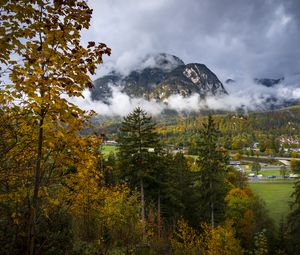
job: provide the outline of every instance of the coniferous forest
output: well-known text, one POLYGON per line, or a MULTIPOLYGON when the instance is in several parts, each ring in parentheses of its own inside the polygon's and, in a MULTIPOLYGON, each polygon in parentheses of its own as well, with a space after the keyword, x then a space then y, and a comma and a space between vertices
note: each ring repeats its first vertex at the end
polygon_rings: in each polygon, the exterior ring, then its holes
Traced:
MULTIPOLYGON (((246 126, 243 119, 236 119, 233 129, 231 124, 232 115, 210 115, 189 119, 187 123, 179 119, 170 125, 164 125, 140 107, 136 108, 119 122, 111 135, 118 143, 118 151, 105 156, 102 150, 105 141, 100 129, 94 121, 95 113, 82 110, 69 99, 82 96, 83 91, 93 86, 91 78, 102 63, 104 55, 110 56, 111 50, 106 44, 91 41, 84 45, 81 41, 81 34, 84 29, 89 29, 92 13, 87 1, 77 0, 18 0, 14 1, 0 0, 0 224, 0 254, 12 255, 17 254, 37 255, 42 254, 96 255, 139 254, 209 255, 270 254, 300 254, 300 181, 294 181, 291 209, 287 217, 278 224, 270 217, 265 203, 249 186, 247 175, 230 165, 232 150, 240 160, 244 149, 260 138, 261 152, 277 149, 276 135, 297 135, 297 129, 286 133, 284 113, 278 113, 276 133, 270 134, 262 128, 272 124, 258 114, 250 115, 246 126), (172 152, 165 147, 171 143, 180 146, 188 146, 191 157, 186 156, 182 151, 172 152)), ((298 162, 294 161, 294 173, 300 172, 298 162)))

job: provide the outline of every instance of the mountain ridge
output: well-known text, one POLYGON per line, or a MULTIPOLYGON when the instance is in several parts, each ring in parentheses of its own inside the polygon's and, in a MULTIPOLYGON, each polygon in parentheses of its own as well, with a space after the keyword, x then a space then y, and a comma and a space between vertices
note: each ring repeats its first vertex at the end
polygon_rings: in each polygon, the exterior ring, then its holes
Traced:
POLYGON ((208 96, 220 96, 228 93, 219 79, 205 64, 193 63, 186 64, 179 58, 173 55, 162 53, 160 54, 150 56, 141 63, 142 68, 131 71, 128 75, 122 75, 116 72, 112 72, 104 76, 99 78, 94 81, 94 87, 91 91, 91 97, 94 101, 99 100, 105 103, 109 104, 109 99, 112 95, 113 89, 115 87, 132 98, 143 98, 147 100, 154 100, 158 102, 166 102, 169 97, 173 95, 180 95, 183 97, 188 97, 194 94, 199 94, 201 99, 204 99, 208 96))

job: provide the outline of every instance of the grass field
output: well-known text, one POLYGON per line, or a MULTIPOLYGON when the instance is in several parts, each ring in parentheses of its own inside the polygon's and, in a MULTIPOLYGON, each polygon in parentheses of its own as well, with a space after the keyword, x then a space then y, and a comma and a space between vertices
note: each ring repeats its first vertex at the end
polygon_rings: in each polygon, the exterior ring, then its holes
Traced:
POLYGON ((281 176, 280 173, 280 171, 278 170, 263 170, 258 173, 261 174, 265 176, 271 176, 269 175, 277 176, 281 176))
POLYGON ((118 148, 117 146, 109 145, 105 145, 103 146, 101 151, 104 156, 108 156, 111 152, 116 153, 118 149, 118 148))
POLYGON ((289 212, 289 203, 291 200, 290 194, 291 196, 293 189, 293 183, 251 183, 250 186, 254 193, 264 200, 268 209, 270 217, 274 219, 277 224, 281 221, 281 217, 286 217, 289 212))

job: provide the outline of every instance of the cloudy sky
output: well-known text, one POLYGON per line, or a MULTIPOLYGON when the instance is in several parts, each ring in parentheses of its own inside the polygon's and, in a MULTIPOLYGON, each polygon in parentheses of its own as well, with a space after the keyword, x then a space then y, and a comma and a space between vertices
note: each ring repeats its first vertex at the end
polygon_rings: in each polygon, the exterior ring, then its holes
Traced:
POLYGON ((89 5, 95 10, 90 31, 85 31, 83 37, 84 41, 93 40, 106 43, 112 50, 112 56, 105 59, 105 66, 101 67, 102 71, 112 66, 126 73, 136 65, 141 58, 148 53, 163 52, 173 54, 181 58, 185 63, 196 62, 206 64, 223 81, 229 77, 237 77, 242 76, 275 78, 300 72, 300 0, 188 0, 184 1, 180 0, 89 0, 89 5))
POLYGON ((94 10, 91 28, 83 33, 83 41, 105 42, 112 50, 112 55, 105 58, 93 80, 114 69, 125 74, 138 67, 140 62, 147 54, 164 52, 178 56, 186 63, 203 63, 215 73, 222 82, 229 78, 235 79, 237 83, 224 85, 229 94, 221 98, 207 98, 205 104, 200 100, 199 95, 193 95, 189 98, 185 98, 175 95, 170 98, 168 106, 155 102, 149 102, 139 98, 130 98, 119 91, 114 91, 109 105, 91 100, 89 91, 85 91, 85 98, 76 103, 86 109, 92 109, 101 114, 116 115, 126 115, 137 106, 141 106, 149 112, 155 114, 161 112, 165 107, 181 111, 197 110, 207 106, 213 109, 219 109, 234 110, 242 106, 248 109, 254 109, 263 104, 268 97, 275 97, 281 101, 293 99, 300 100, 300 0, 150 0, 88 0, 89 4, 94 10), (279 78, 284 76, 285 80, 275 87, 269 88, 255 83, 252 78, 279 78))

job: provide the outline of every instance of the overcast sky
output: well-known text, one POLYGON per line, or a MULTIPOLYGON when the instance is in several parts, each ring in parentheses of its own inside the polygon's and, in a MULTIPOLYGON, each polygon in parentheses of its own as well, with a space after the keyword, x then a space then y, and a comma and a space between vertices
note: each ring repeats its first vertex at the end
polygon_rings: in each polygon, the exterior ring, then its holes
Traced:
POLYGON ((206 64, 222 80, 242 76, 275 78, 300 72, 300 0, 166 0, 88 0, 89 4, 94 10, 92 23, 89 31, 84 31, 83 41, 93 40, 106 43, 112 50, 112 56, 105 59, 105 66, 119 69, 126 72, 136 65, 141 58, 148 53, 165 52, 178 56, 186 63, 194 62, 206 64))

